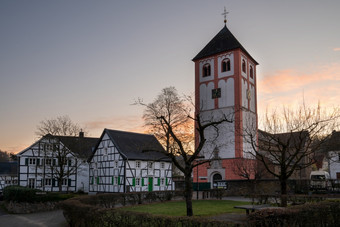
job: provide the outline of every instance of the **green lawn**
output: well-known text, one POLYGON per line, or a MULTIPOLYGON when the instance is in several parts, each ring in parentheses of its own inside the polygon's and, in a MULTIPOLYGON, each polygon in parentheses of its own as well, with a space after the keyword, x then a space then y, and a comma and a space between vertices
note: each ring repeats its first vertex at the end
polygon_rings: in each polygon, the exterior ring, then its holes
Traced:
MULTIPOLYGON (((250 204, 250 202, 244 202, 224 200, 193 200, 193 211, 195 216, 209 216, 216 215, 224 213, 244 213, 244 210, 232 208, 237 205, 241 205, 250 204)), ((168 202, 158 203, 153 204, 141 205, 126 207, 120 209, 131 211, 148 213, 153 214, 173 216, 186 216, 186 210, 185 201, 172 201, 168 202)))

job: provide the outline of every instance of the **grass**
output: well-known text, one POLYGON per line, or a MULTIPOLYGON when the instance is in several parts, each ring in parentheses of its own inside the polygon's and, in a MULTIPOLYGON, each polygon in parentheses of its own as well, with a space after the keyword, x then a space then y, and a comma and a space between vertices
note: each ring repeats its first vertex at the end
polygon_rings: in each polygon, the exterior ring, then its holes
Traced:
MULTIPOLYGON (((209 216, 216 215, 224 213, 244 213, 244 210, 237 209, 233 208, 233 206, 250 204, 250 202, 245 202, 225 200, 193 200, 193 211, 195 216, 209 216)), ((172 201, 170 202, 157 203, 153 204, 141 205, 126 207, 120 208, 123 210, 146 213, 161 215, 176 216, 186 216, 186 208, 185 201, 172 201)))

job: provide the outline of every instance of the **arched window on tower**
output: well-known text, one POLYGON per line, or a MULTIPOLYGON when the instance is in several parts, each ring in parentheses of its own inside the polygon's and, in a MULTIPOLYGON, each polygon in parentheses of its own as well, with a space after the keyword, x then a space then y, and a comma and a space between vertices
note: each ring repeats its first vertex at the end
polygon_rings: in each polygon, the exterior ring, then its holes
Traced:
POLYGON ((206 77, 211 75, 211 67, 209 63, 207 63, 203 65, 203 77, 206 77))
POLYGON ((253 71, 253 67, 251 66, 250 65, 249 75, 252 80, 254 77, 253 71))
POLYGON ((223 60, 221 64, 222 64, 221 66, 222 72, 230 71, 231 70, 230 63, 230 59, 228 58, 226 58, 224 59, 223 60))
POLYGON ((244 59, 242 61, 242 72, 246 73, 246 63, 244 59))

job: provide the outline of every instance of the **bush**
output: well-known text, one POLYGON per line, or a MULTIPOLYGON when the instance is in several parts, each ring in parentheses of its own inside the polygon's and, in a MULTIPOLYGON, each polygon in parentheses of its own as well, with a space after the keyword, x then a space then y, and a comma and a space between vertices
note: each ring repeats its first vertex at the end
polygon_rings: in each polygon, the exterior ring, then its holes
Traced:
POLYGON ((340 215, 340 201, 323 201, 316 203, 310 203, 302 205, 289 207, 287 208, 266 209, 255 212, 249 215, 249 222, 250 226, 337 226, 340 215))
POLYGON ((8 201, 25 202, 33 202, 35 201, 37 196, 36 193, 36 192, 40 192, 40 190, 33 189, 21 186, 13 185, 12 186, 8 186, 3 189, 4 200, 8 201))
POLYGON ((63 194, 55 192, 42 192, 41 190, 33 189, 21 186, 13 185, 12 186, 8 186, 4 188, 3 192, 4 198, 4 200, 8 201, 21 202, 55 202, 65 200, 74 197, 74 195, 72 194, 63 194))

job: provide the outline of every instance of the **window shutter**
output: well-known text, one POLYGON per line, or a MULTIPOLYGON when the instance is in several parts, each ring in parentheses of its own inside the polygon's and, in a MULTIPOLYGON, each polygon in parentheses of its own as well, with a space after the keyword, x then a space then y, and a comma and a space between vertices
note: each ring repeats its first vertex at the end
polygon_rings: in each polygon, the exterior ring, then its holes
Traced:
POLYGON ((133 178, 132 181, 132 185, 135 186, 135 178, 133 178))
POLYGON ((27 167, 28 163, 28 158, 25 158, 25 164, 27 167))
POLYGON ((119 177, 118 175, 118 185, 121 185, 120 175, 119 177))
POLYGON ((168 178, 166 178, 166 186, 168 186, 168 178))
POLYGON ((99 184, 99 175, 97 178, 97 184, 99 184))
POLYGON ((68 179, 68 185, 70 188, 71 184, 71 179, 68 179))
POLYGON ((142 178, 142 186, 144 186, 144 178, 142 178))
POLYGON ((157 186, 160 186, 160 178, 157 178, 157 186))
POLYGON ((114 177, 112 177, 112 185, 114 185, 114 177))
POLYGON ((94 177, 92 175, 91 180, 91 184, 94 184, 94 177))

